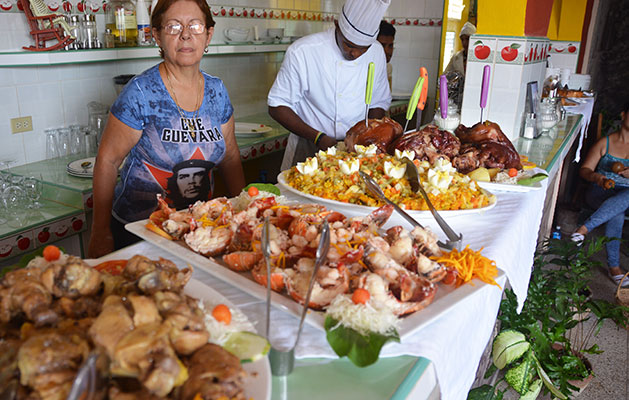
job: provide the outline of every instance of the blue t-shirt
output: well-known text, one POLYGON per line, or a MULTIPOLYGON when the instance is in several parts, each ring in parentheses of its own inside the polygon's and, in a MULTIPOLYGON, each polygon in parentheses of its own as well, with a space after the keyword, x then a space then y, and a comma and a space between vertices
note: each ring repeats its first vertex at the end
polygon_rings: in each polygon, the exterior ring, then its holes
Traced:
POLYGON ((204 73, 204 96, 198 112, 188 112, 179 108, 168 92, 160 75, 158 66, 154 66, 133 78, 125 87, 111 107, 111 114, 133 129, 142 130, 142 134, 138 142, 131 150, 121 170, 121 178, 116 186, 112 212, 115 218, 124 223, 148 218, 157 205, 156 194, 160 192, 175 209, 182 209, 198 200, 207 200, 212 197, 213 183, 212 168, 223 160, 225 152, 225 143, 220 126, 227 122, 234 112, 226 88, 221 80, 204 73))

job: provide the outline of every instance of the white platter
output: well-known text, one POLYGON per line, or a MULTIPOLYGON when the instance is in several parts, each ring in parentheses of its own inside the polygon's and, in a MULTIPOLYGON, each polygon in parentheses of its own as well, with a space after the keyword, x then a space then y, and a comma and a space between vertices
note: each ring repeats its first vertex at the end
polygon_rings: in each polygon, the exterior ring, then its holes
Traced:
POLYGON ((257 137, 265 133, 272 131, 272 128, 268 126, 263 124, 249 123, 235 122, 235 135, 239 137, 257 137))
MULTIPOLYGON (((265 357, 252 363, 243 363, 242 367, 248 373, 244 380, 244 390, 246 399, 261 400, 271 400, 272 376, 268 357, 265 357)), ((199 280, 191 278, 184 289, 184 293, 189 296, 201 300, 209 305, 224 304, 232 309, 236 309, 235 305, 218 292, 199 280)), ((96 265, 109 259, 115 260, 120 258, 114 255, 98 259, 83 260, 91 265, 96 265)))
POLYGON ((511 184, 490 182, 480 182, 479 180, 478 185, 482 188, 489 191, 523 192, 527 192, 543 188, 540 182, 536 182, 529 186, 515 184, 511 184))
MULTIPOLYGON (((278 176, 278 185, 281 191, 290 193, 307 200, 307 202, 312 202, 328 206, 330 209, 344 213, 348 216, 362 215, 367 214, 375 210, 377 208, 368 206, 351 204, 334 200, 324 198, 304 193, 290 186, 286 180, 285 175, 288 171, 283 171, 278 176)), ((439 214, 444 218, 468 215, 480 213, 491 209, 496 206, 497 200, 494 195, 494 202, 483 208, 460 210, 438 210, 439 214)), ((434 219, 430 211, 407 210, 407 213, 416 219, 434 219)), ((491 196, 492 193, 487 194, 491 196)))
MULTIPOLYGON (((127 224, 125 228, 132 233, 172 254, 176 257, 247 293, 261 300, 266 301, 266 288, 260 285, 253 280, 250 273, 238 273, 231 270, 222 264, 220 260, 205 257, 192 251, 182 242, 169 240, 146 229, 147 219, 127 224)), ((416 312, 404 318, 401 322, 398 332, 402 339, 421 329, 458 304, 488 284, 475 279, 471 284, 467 284, 455 289, 453 286, 439 285, 434 301, 424 309, 416 312)), ((273 306, 297 317, 301 316, 302 306, 286 295, 273 292, 271 299, 273 306)), ((325 313, 311 310, 306 315, 305 320, 308 324, 324 332, 325 313)), ((503 271, 498 269, 498 277, 504 275, 503 271)))

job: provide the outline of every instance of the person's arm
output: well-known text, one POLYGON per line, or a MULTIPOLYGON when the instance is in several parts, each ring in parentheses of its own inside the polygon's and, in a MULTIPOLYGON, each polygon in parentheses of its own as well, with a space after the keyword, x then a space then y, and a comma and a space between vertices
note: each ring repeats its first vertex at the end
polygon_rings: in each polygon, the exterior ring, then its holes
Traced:
MULTIPOLYGON (((291 132, 308 140, 314 142, 319 132, 307 124, 290 108, 286 106, 279 106, 275 107, 269 106, 268 109, 269 115, 280 124, 291 132)), ((323 150, 328 148, 337 144, 336 139, 327 135, 323 131, 323 135, 319 140, 317 144, 318 148, 323 150)))
POLYGON ((94 202, 92 227, 88 252, 89 258, 97 258, 114 251, 114 243, 110 227, 111 215, 114 193, 119 167, 126 156, 139 140, 142 132, 131 128, 110 113, 99 148, 94 169, 93 184, 93 198, 94 202))
POLYGON ((587 181, 598 185, 605 188, 605 182, 608 180, 605 176, 599 173, 595 172, 596 167, 604 154, 604 152, 606 145, 606 138, 602 138, 594 144, 588 153, 579 171, 580 177, 587 181))
POLYGON ((220 126, 225 142, 225 155, 218 168, 229 193, 233 197, 239 195, 245 185, 245 179, 238 146, 236 142, 234 131, 235 124, 233 114, 228 121, 220 126))

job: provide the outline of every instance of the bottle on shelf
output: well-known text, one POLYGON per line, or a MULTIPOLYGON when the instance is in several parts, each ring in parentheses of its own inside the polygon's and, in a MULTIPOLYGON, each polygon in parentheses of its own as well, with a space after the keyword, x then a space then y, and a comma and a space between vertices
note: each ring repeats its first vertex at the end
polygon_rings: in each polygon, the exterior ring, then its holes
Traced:
POLYGON ((552 236, 551 234, 552 239, 561 239, 562 235, 561 234, 561 227, 558 225, 557 224, 552 232, 552 236))
POLYGON ((106 15, 106 28, 110 29, 114 37, 114 47, 133 47, 137 45, 137 39, 138 33, 136 15, 136 9, 132 2, 128 0, 112 0, 109 4, 106 15))
POLYGON ((137 38, 137 44, 140 46, 152 46, 152 40, 150 24, 150 20, 147 8, 147 4, 142 0, 137 0, 136 5, 136 11, 137 29, 138 33, 137 38))
POLYGON ((114 48, 114 38, 112 30, 110 28, 106 28, 105 30, 104 37, 104 48, 114 48))

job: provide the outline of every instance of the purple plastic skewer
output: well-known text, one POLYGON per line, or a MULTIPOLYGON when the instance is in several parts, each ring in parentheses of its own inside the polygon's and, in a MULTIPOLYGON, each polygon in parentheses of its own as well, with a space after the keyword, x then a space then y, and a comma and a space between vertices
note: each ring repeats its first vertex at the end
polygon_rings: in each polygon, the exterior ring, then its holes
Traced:
POLYGON ((445 74, 444 74, 440 76, 440 107, 441 117, 445 119, 447 117, 448 105, 448 96, 447 83, 447 79, 445 74))
POLYGON ((490 71, 490 67, 489 65, 485 65, 483 71, 482 85, 480 102, 480 106, 481 108, 485 108, 487 104, 488 95, 489 87, 490 71))

